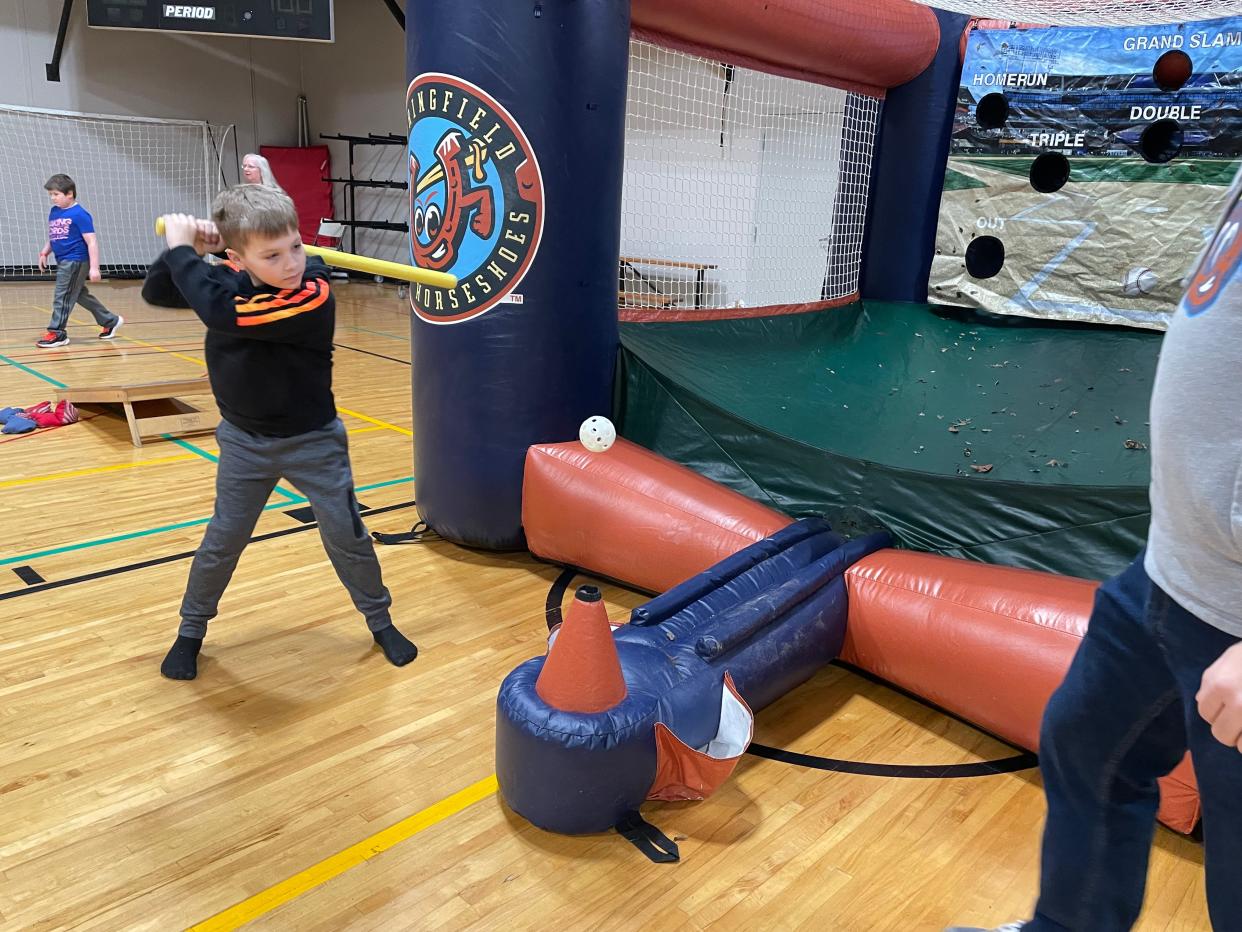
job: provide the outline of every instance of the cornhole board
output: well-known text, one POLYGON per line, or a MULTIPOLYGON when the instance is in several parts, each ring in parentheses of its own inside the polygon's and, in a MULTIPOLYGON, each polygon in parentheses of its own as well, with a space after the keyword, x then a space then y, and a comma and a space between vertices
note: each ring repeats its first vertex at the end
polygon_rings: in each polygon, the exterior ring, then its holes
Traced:
POLYGON ((188 434, 212 430, 219 424, 220 416, 217 410, 202 410, 182 400, 179 396, 209 395, 211 390, 208 378, 204 376, 197 379, 85 387, 67 387, 56 391, 57 400, 67 399, 80 407, 92 406, 114 411, 117 404, 121 407, 128 425, 133 446, 141 447, 143 439, 169 434, 188 434))

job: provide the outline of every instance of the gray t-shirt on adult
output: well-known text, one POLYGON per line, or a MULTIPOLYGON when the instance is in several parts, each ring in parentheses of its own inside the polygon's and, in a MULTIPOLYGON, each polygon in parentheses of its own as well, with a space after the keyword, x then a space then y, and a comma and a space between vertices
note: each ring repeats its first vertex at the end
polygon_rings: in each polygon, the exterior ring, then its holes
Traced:
POLYGON ((1230 192, 1216 236, 1199 261, 1164 339, 1151 404, 1152 518, 1145 568, 1154 582, 1183 607, 1207 623, 1242 638, 1242 204, 1242 172, 1230 192))

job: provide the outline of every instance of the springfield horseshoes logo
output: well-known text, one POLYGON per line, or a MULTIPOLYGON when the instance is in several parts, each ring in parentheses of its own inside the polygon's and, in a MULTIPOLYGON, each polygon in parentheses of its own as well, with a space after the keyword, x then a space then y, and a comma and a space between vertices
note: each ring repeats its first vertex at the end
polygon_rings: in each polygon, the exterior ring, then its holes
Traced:
POLYGON ((522 129, 507 111, 481 89, 455 76, 429 72, 413 79, 407 92, 410 240, 413 263, 422 268, 448 272, 458 277, 457 287, 450 289, 415 284, 410 291, 411 308, 422 319, 435 324, 454 324, 481 315, 503 301, 516 302, 513 293, 536 255, 543 227, 544 195, 539 163, 522 129))
POLYGON ((1238 199, 1234 204, 1228 216, 1218 230, 1209 249, 1201 261, 1184 295, 1183 304, 1188 316, 1193 317, 1208 311, 1231 280, 1242 258, 1242 199, 1238 199))

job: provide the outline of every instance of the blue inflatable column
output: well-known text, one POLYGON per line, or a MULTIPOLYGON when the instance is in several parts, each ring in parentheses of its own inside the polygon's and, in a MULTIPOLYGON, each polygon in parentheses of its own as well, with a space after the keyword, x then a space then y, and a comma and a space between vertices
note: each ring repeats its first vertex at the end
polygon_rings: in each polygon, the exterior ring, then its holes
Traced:
POLYGON ((969 16, 935 9, 940 28, 940 44, 932 64, 915 79, 888 92, 883 108, 872 165, 872 177, 860 288, 863 299, 925 303, 961 69, 959 45, 969 16))
POLYGON ((416 493, 421 515, 442 536, 465 545, 496 549, 522 548, 521 489, 524 454, 532 443, 572 440, 582 420, 594 414, 609 415, 617 342, 617 271, 629 26, 629 0, 407 0, 410 249, 414 264, 457 275, 456 289, 412 287, 412 363, 416 493))

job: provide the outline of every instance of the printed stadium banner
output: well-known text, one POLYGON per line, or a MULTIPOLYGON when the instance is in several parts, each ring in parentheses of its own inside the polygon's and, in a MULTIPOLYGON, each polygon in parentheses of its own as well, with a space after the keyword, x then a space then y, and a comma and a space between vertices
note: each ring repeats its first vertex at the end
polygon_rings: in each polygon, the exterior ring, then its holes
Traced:
POLYGON ((1212 233, 1242 153, 1242 16, 1221 20, 1156 27, 1031 28, 981 29, 971 32, 965 54, 929 286, 930 302, 977 308, 996 313, 1163 329, 1180 298, 1183 278, 1212 233))

